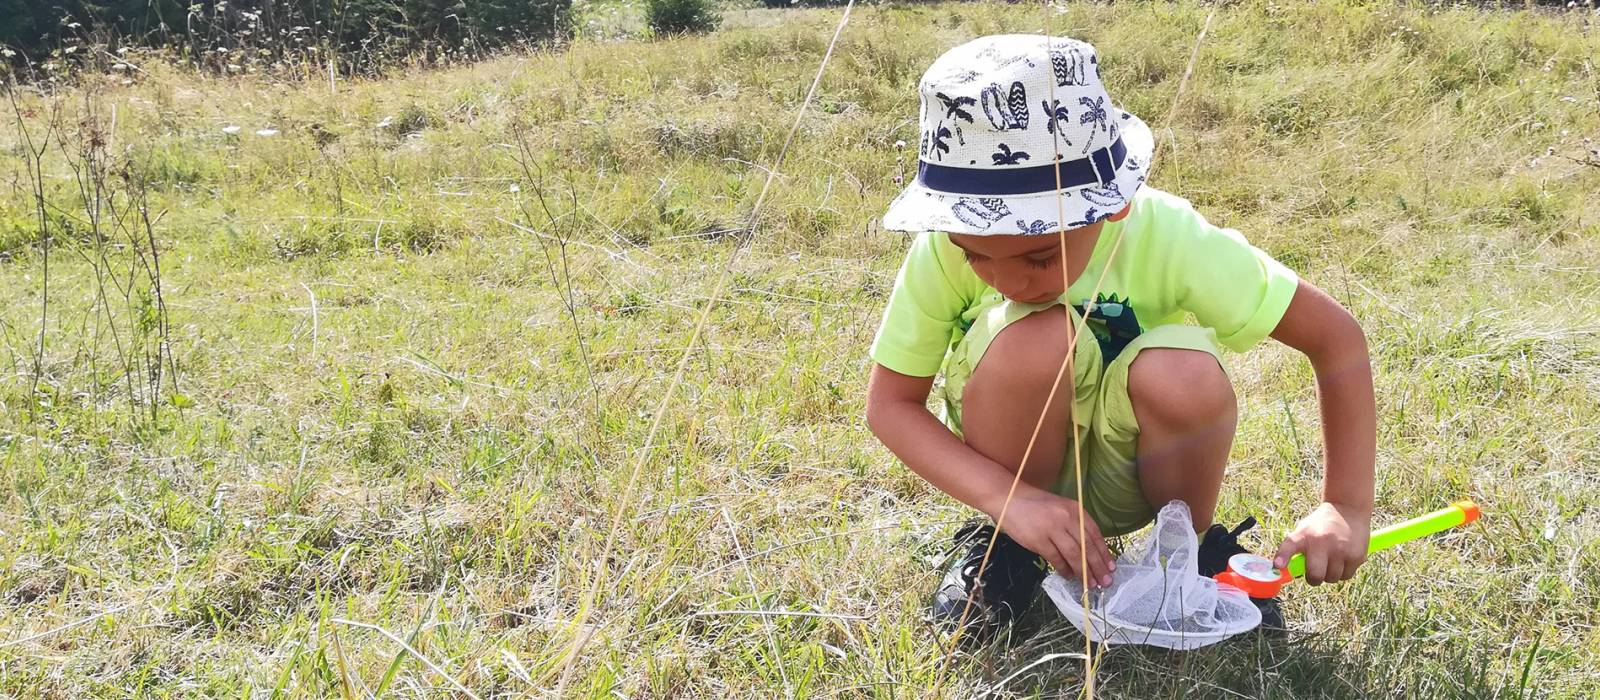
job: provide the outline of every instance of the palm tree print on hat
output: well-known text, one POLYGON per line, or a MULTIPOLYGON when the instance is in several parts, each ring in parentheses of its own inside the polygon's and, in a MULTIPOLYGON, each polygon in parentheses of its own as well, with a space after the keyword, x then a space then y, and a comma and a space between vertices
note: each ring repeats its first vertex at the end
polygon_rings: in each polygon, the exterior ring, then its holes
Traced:
POLYGON ((1076 49, 1070 49, 1064 52, 1060 51, 1050 51, 1051 63, 1057 87, 1085 85, 1087 81, 1087 72, 1085 63, 1081 52, 1076 49))
POLYGON ((1022 233, 1032 235, 1039 235, 1048 233, 1054 230, 1057 226, 1056 222, 1052 221, 1048 223, 1042 220, 1035 220, 1030 223, 1022 219, 1017 219, 1016 224, 1022 233))
POLYGON ((1065 131, 1058 129, 1058 123, 1065 124, 1070 124, 1070 115, 1066 107, 1061 106, 1058 100, 1041 101, 1041 106, 1047 119, 1046 124, 1048 133, 1056 134, 1066 145, 1071 146, 1072 142, 1066 138, 1065 131))
MULTIPOLYGON (((1081 190, 1080 194, 1086 201, 1102 206, 1114 206, 1123 203, 1123 198, 1119 187, 1115 181, 1106 183, 1102 188, 1093 188, 1081 190)), ((1090 209, 1090 214, 1095 210, 1090 209)))
POLYGON ((994 165, 1015 165, 1030 158, 1030 154, 1024 151, 1012 151, 1007 144, 1002 143, 998 145, 998 151, 991 155, 994 165))
POLYGON ((952 213, 960 220, 968 225, 984 230, 988 229, 993 223, 1012 214, 1004 200, 997 198, 977 198, 963 197, 952 208, 952 213))
POLYGON ((1086 107, 1086 111, 1080 115, 1080 124, 1089 124, 1109 133, 1110 127, 1107 111, 1104 107, 1105 98, 1102 96, 1092 99, 1086 96, 1079 99, 1079 103, 1086 107))
POLYGON ((946 141, 951 135, 950 129, 940 125, 937 130, 929 134, 930 139, 929 154, 933 156, 936 160, 942 160, 943 155, 949 153, 950 149, 949 145, 946 141))
POLYGON ((945 75, 944 80, 952 81, 963 84, 973 82, 979 75, 978 71, 957 67, 952 69, 945 75))
POLYGON ((945 118, 953 121, 956 135, 960 144, 965 145, 964 136, 960 127, 960 122, 974 123, 974 118, 964 107, 977 105, 976 99, 963 96, 951 97, 940 91, 934 95, 943 105, 946 112, 945 118))
POLYGON ((1021 81, 1012 82, 1008 95, 1002 96, 1000 85, 992 83, 981 92, 982 106, 992 126, 999 131, 1027 129, 1029 121, 1025 89, 1021 81))

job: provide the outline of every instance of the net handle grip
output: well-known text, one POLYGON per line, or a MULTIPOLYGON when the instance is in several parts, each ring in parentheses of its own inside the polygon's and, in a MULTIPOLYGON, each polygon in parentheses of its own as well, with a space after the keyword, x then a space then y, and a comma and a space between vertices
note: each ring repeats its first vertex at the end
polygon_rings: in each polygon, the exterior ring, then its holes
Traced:
MULTIPOLYGON (((1368 555, 1394 546, 1476 521, 1481 513, 1476 503, 1470 500, 1461 500, 1446 508, 1380 529, 1372 533, 1369 540, 1368 555)), ((1295 554, 1289 562, 1286 570, 1294 578, 1304 577, 1305 563, 1303 554, 1295 554)))

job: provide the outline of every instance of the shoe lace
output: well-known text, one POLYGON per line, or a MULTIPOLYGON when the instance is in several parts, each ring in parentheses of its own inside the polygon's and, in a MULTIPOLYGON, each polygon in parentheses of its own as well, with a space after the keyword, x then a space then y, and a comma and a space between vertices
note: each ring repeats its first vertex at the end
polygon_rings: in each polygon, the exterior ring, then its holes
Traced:
POLYGON ((1042 568, 1042 560, 1013 541, 1002 533, 997 535, 994 525, 986 521, 974 521, 960 527, 953 538, 952 554, 967 546, 960 572, 964 585, 981 591, 986 583, 998 575, 1004 580, 1016 579, 1019 571, 1042 568), (988 553, 988 562, 980 579, 979 568, 988 553), (995 547, 990 551, 989 546, 992 539, 995 547))
POLYGON ((995 527, 989 523, 981 521, 972 521, 961 526, 954 535, 949 553, 955 554, 965 548, 960 574, 964 584, 969 587, 982 582, 978 580, 979 567, 990 542, 996 536, 995 527))

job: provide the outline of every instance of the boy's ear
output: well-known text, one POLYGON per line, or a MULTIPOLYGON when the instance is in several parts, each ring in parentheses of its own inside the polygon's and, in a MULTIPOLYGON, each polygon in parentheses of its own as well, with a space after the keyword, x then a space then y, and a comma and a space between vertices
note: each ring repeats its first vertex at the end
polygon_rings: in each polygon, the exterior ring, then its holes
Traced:
POLYGON ((1125 218, 1129 213, 1131 209, 1131 202, 1123 207, 1120 211, 1108 217, 1107 221, 1119 221, 1125 218))

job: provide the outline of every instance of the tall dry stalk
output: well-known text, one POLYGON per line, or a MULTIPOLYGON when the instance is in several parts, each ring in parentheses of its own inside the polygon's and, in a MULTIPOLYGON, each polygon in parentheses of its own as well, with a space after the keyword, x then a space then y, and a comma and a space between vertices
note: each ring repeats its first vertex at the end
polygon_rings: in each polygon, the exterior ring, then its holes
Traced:
MULTIPOLYGON (((568 259, 568 238, 559 219, 552 211, 546 199, 544 174, 534 162, 534 156, 527 142, 525 132, 520 125, 513 124, 512 129, 516 149, 513 158, 523 175, 524 181, 532 186, 549 227, 549 235, 555 239, 555 254, 552 256, 551 246, 537 230, 525 198, 518 191, 516 202, 528 230, 535 231, 534 236, 540 247, 547 271, 568 316, 590 388, 592 411, 596 426, 600 426, 601 416, 600 393, 589 356, 586 339, 576 313, 577 306, 568 259)), ((580 209, 575 185, 567 178, 567 186, 572 205, 569 215, 576 218, 580 209)))
POLYGON ((39 206, 61 212, 80 243, 69 248, 92 270, 93 298, 83 313, 80 346, 76 356, 86 366, 92 394, 98 398, 103 390, 120 385, 130 421, 137 429, 156 425, 163 402, 183 403, 178 390, 178 364, 170 346, 172 334, 157 233, 160 214, 151 212, 150 182, 135 150, 115 146, 116 112, 103 116, 94 94, 85 93, 75 132, 60 130, 54 144, 70 176, 76 201, 50 203, 40 187, 39 206), (102 356, 109 342, 110 358, 102 356), (115 363, 103 370, 106 358, 115 363))
POLYGON ((51 236, 43 172, 44 155, 50 150, 52 140, 56 138, 59 115, 56 103, 51 102, 48 117, 44 120, 43 133, 36 134, 29 128, 28 111, 24 109, 17 93, 18 85, 15 74, 8 70, 3 80, 22 148, 26 178, 30 187, 38 226, 42 265, 40 317, 38 333, 34 349, 29 394, 30 413, 36 410, 38 386, 43 377, 49 310, 51 236))

